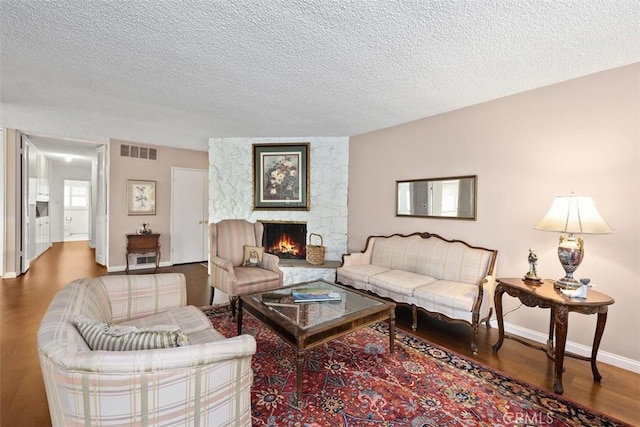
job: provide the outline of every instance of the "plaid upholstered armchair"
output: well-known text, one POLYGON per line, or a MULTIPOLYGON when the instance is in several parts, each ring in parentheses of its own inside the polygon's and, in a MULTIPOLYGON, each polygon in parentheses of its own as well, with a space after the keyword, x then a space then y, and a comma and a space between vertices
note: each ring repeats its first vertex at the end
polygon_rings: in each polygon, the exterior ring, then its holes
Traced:
POLYGON ((214 294, 216 288, 227 294, 231 300, 232 317, 235 316, 235 308, 238 296, 275 289, 283 286, 283 274, 279 267, 279 258, 273 254, 265 253, 262 246, 263 224, 259 222, 253 223, 240 219, 231 219, 209 224, 210 245, 211 293, 211 303, 213 302, 214 294))
POLYGON ((227 338, 216 330, 201 309, 186 305, 186 279, 181 273, 117 275, 75 280, 57 293, 42 319, 38 333, 38 351, 53 427, 84 426, 251 426, 251 405, 250 394, 253 377, 251 359, 256 350, 256 341, 250 334, 227 338), (181 341, 149 340, 150 335, 165 337, 177 330, 181 341), (136 342, 137 349, 118 350, 123 341, 136 342), (89 318, 95 329, 87 331, 77 323, 89 318))

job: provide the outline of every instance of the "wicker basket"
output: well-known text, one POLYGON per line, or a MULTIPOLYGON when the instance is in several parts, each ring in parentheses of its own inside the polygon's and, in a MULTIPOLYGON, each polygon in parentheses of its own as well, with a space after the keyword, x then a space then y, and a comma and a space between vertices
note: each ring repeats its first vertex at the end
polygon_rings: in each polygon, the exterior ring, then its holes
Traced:
POLYGON ((309 233, 309 244, 306 245, 306 261, 311 264, 317 265, 324 264, 325 258, 325 248, 323 245, 323 240, 322 236, 314 233, 309 233), (320 245, 311 245, 311 239, 314 235, 320 237, 320 245))

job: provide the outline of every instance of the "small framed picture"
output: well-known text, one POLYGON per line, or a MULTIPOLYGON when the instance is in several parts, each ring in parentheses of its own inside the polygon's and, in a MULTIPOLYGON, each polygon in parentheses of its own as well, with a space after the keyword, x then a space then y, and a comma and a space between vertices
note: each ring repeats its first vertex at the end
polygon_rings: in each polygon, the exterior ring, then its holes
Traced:
POLYGON ((127 180, 128 215, 156 215, 156 181, 138 180, 127 180))
POLYGON ((294 143, 290 144, 253 144, 253 210, 275 209, 284 210, 309 210, 309 143, 294 143))

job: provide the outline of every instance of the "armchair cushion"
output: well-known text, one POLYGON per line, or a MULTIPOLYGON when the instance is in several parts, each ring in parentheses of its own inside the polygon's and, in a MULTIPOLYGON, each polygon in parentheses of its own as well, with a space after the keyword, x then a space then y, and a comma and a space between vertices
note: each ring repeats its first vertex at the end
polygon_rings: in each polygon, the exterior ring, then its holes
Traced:
POLYGON ((82 316, 76 316, 73 321, 88 346, 93 350, 122 351, 128 351, 178 347, 188 343, 186 337, 179 326, 167 325, 162 325, 140 328, 134 326, 118 325, 108 322, 101 322, 82 316))
POLYGON ((244 253, 242 265, 244 267, 255 267, 262 268, 262 260, 264 249, 263 247, 244 245, 243 248, 244 253))

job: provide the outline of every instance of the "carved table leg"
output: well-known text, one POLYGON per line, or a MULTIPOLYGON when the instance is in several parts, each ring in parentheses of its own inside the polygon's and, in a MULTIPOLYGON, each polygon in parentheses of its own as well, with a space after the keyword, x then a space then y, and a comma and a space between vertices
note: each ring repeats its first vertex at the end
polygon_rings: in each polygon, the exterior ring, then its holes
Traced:
POLYGON ((552 306, 550 310, 550 315, 549 334, 547 344, 547 354, 551 356, 552 354, 553 356, 554 343, 554 339, 555 317, 555 307, 552 306))
POLYGON ((155 272, 158 273, 160 270, 160 266, 159 268, 161 254, 160 250, 158 247, 156 254, 155 272))
POLYGON ((568 313, 568 306, 559 306, 555 308, 555 367, 554 382, 553 387, 555 393, 562 394, 563 392, 562 377, 567 333, 568 313))
POLYGON ((494 306, 496 310, 496 318, 498 323, 499 337, 498 341, 494 344, 492 348, 494 354, 498 351, 502 345, 504 340, 504 325, 503 316, 502 297, 504 292, 505 292, 503 287, 500 283, 496 287, 494 295, 494 306))
POLYGON ((598 313, 596 330, 593 343, 591 355, 591 365, 594 381, 599 382, 602 378, 597 368, 596 363, 597 354, 602 336, 604 331, 605 326, 607 317, 607 307, 604 307, 603 310, 598 313))

